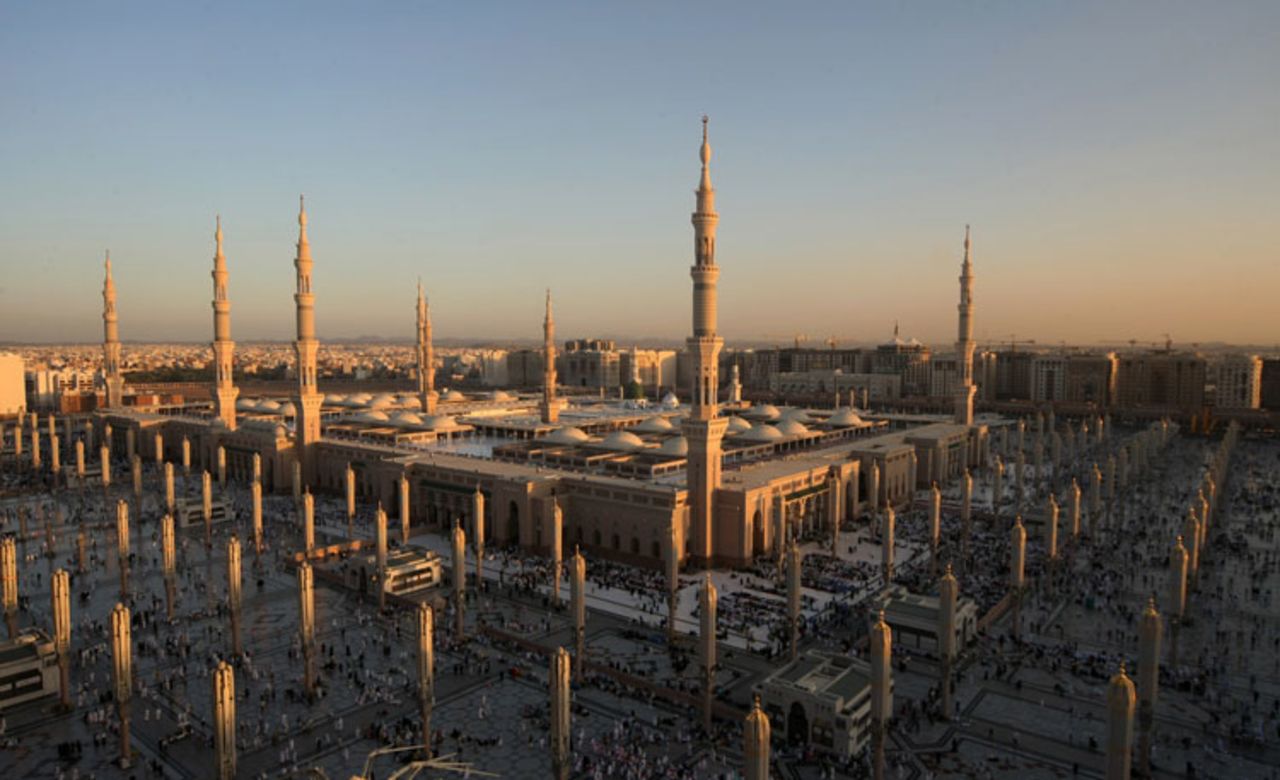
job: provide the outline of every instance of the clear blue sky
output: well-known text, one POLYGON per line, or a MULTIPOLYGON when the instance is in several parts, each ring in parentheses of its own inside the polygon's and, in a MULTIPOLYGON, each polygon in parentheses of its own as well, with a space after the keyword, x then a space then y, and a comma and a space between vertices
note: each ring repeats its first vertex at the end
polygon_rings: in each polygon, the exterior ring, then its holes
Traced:
POLYGON ((560 334, 679 337, 689 331, 691 228, 700 114, 710 113, 720 225, 721 331, 728 337, 885 338, 898 318, 906 335, 953 340, 957 266, 964 223, 973 222, 980 338, 1095 339, 1276 341, 1280 332, 1280 2, 401 3, 3 3, 0 20, 0 339, 99 340, 102 253, 113 250, 124 339, 209 339, 213 215, 224 216, 236 339, 291 338, 296 194, 307 194, 320 336, 411 336, 415 278, 428 287, 439 336, 537 337, 545 286, 554 288, 560 334))

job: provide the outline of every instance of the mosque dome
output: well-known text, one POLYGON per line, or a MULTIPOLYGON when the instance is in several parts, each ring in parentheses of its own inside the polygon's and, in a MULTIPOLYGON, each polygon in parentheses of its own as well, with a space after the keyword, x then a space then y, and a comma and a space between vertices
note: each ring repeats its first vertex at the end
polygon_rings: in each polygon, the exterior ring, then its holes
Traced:
POLYGON ((513 396, 505 391, 501 390, 495 390, 490 395, 490 400, 502 402, 506 402, 514 400, 513 396))
POLYGON ((658 416, 653 416, 636 425, 633 430, 640 433, 659 433, 671 431, 674 427, 670 421, 664 417, 658 416))
POLYGON ((784 435, 790 437, 804 436, 810 434, 806 426, 792 418, 788 418, 777 424, 777 430, 784 435))
POLYGON ((766 423, 757 423, 748 431, 741 435, 742 440, 761 443, 774 442, 785 438, 782 432, 775 427, 766 423))
POLYGON ((849 427, 860 426, 864 424, 863 420, 859 416, 852 408, 845 407, 836 412, 826 421, 829 426, 836 427, 849 427))
POLYGON ((745 412, 744 416, 749 418, 770 421, 779 419, 781 414, 777 407, 767 404, 753 406, 745 412))
POLYGON ((286 417, 296 417, 297 412, 296 407, 292 402, 286 402, 280 406, 279 413, 286 417))
POLYGON ((281 405, 279 402, 272 400, 265 400, 257 404, 255 411, 271 413, 277 413, 281 410, 281 405))
POLYGON ((346 398, 344 395, 336 394, 329 394, 324 397, 324 404, 329 405, 342 405, 346 403, 346 398))
POLYGON ((751 423, 738 416, 728 416, 727 434, 732 435, 739 434, 747 431, 751 429, 751 423))
POLYGON ((250 399, 242 398, 236 402, 236 409, 239 411, 254 411, 256 408, 256 403, 250 399))
POLYGON ((687 439, 683 436, 674 436, 664 441, 661 445, 658 450, 661 454, 681 457, 686 457, 688 453, 688 444, 687 439))
POLYGON ((464 394, 456 390, 450 389, 441 397, 443 401, 458 402, 465 401, 466 397, 464 394))
POLYGON ((603 449, 619 451, 630 451, 643 448, 644 444, 642 440, 633 433, 625 431, 614 431, 598 444, 603 449))
POLYGON ((355 404, 367 404, 372 400, 373 396, 368 393, 359 393, 349 396, 348 401, 355 404))
POLYGON ((376 409, 384 409, 396 405, 396 400, 394 396, 384 393, 376 396, 371 399, 369 403, 369 407, 376 409))
POLYGON ((384 423, 389 421, 389 417, 386 413, 375 410, 371 410, 358 415, 353 419, 358 422, 369 423, 384 423))
POLYGON ((402 411, 392 417, 390 421, 395 424, 402 427, 412 427, 421 426, 423 423, 422 419, 416 413, 409 411, 402 411))
POLYGON ((661 399, 662 406, 669 409, 674 409, 680 407, 680 402, 674 393, 669 392, 661 399))
POLYGON ((545 442, 564 445, 574 445, 589 441, 588 435, 578 428, 570 426, 566 426, 557 429, 542 439, 545 442))
POLYGON ((399 405, 407 409, 417 410, 421 410, 421 400, 415 396, 401 397, 399 405))
POLYGON ((789 419, 804 424, 813 423, 813 419, 804 408, 795 407, 784 410, 781 415, 782 419, 789 419))
POLYGON ((420 419, 421 424, 428 429, 433 430, 441 430, 453 428, 457 425, 454 419, 447 415, 430 415, 420 419))

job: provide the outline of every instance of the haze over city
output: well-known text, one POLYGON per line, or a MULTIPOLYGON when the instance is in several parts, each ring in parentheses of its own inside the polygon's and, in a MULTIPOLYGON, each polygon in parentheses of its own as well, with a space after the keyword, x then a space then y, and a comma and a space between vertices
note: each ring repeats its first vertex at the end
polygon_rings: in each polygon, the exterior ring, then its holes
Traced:
POLYGON ((1101 341, 1270 343, 1280 324, 1270 293, 1280 284, 1274 226, 1280 170, 1280 49, 1274 45, 1280 6, 1243 3, 1029 4, 982 10, 962 4, 657 4, 607 9, 591 5, 303 4, 8 4, 0 13, 0 162, 6 174, 0 193, 0 333, 10 341, 91 341, 99 326, 94 310, 104 249, 114 253, 125 341, 206 340, 206 276, 214 214, 223 215, 238 340, 287 339, 296 194, 309 196, 323 337, 411 337, 412 283, 423 278, 442 338, 537 339, 542 288, 554 288, 564 335, 675 339, 683 334, 691 134, 701 114, 711 114, 723 232, 723 333, 731 340, 788 340, 796 333, 869 343, 887 338, 896 319, 904 334, 932 343, 950 338, 948 307, 964 224, 971 223, 984 315, 977 324, 977 340, 1101 341))

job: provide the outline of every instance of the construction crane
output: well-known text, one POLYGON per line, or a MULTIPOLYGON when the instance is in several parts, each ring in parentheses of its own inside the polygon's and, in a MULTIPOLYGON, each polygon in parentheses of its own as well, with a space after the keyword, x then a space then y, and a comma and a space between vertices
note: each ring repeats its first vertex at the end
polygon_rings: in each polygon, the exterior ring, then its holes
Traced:
MULTIPOLYGON (((1009 342, 1010 352, 1016 352, 1016 347, 1018 342, 1016 334, 1009 334, 1009 342)), ((1025 339, 1021 341, 1025 345, 1034 345, 1037 341, 1034 339, 1025 339)))

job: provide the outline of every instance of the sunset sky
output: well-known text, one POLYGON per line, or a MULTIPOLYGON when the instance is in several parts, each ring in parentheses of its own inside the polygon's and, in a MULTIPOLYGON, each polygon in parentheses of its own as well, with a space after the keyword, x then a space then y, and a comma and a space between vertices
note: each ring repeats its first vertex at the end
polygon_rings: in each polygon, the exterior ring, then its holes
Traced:
POLYGON ((4 3, 0 20, 0 340, 100 340, 102 251, 112 250, 124 340, 210 339, 214 214, 224 218, 235 339, 292 338, 297 194, 307 194, 320 337, 412 337, 415 282, 420 276, 431 297, 437 337, 537 338, 546 286, 554 289, 558 335, 681 338, 690 330, 693 190, 698 180, 699 117, 709 113, 719 225, 720 329, 728 339, 884 340, 899 320, 904 334, 937 343, 954 340, 958 266, 965 223, 973 223, 978 340, 1110 341, 1280 342, 1280 2, 494 3, 4 3))

